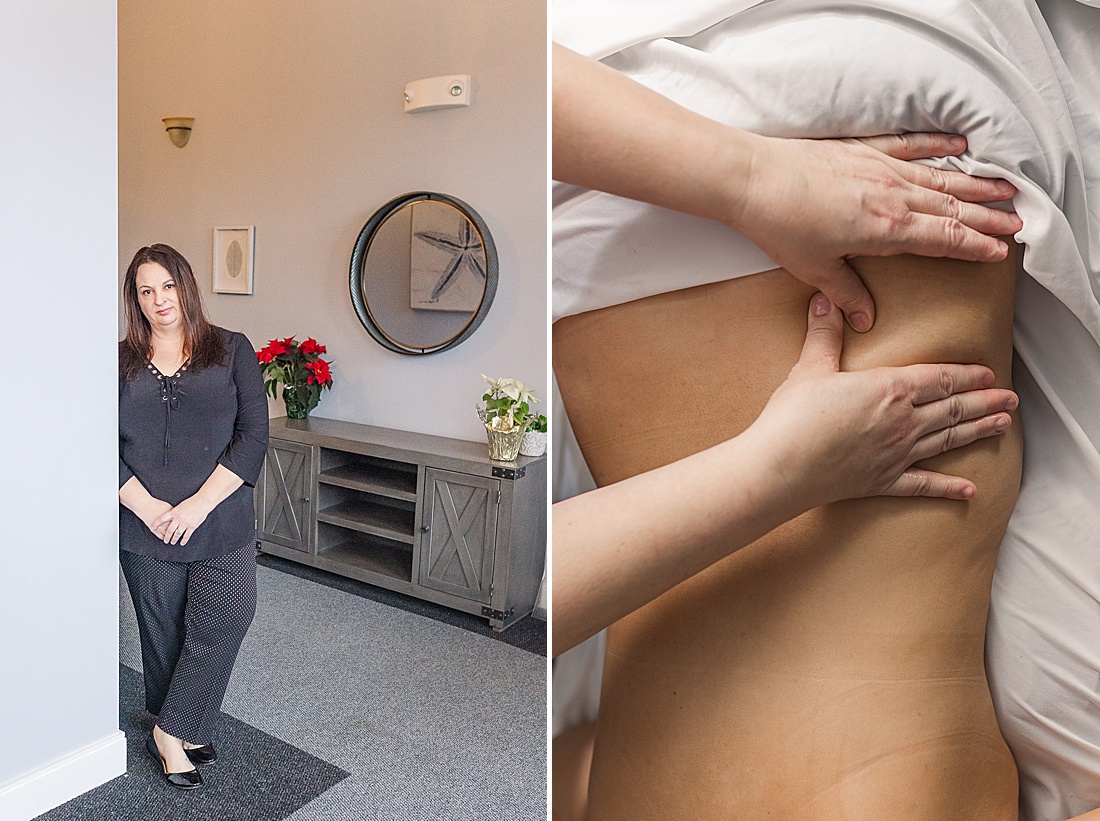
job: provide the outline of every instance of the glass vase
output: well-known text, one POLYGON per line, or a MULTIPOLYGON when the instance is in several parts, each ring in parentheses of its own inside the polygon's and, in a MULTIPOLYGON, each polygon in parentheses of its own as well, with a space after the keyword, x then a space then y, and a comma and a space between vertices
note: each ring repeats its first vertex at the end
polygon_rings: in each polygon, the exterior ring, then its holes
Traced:
POLYGON ((287 418, 303 420, 308 418, 310 410, 310 392, 306 386, 287 384, 283 388, 283 397, 287 418))

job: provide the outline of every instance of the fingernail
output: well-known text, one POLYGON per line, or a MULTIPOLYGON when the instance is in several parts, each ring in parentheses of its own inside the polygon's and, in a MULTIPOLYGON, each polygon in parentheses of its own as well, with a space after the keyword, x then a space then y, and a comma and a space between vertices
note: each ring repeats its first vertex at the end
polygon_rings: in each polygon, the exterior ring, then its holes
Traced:
POLYGON ((992 386, 995 380, 995 374, 991 371, 987 371, 982 379, 982 387, 988 387, 992 386))
POLYGON ((975 488, 971 486, 968 486, 963 488, 960 495, 965 499, 971 499, 975 494, 975 488))
POLYGON ((1018 399, 1014 396, 1007 399, 1004 406, 1006 411, 1013 411, 1018 405, 1018 399))
POLYGON ((1014 186, 1010 183, 1004 180, 998 180, 994 183, 997 189, 1002 192, 1006 192, 1015 191, 1014 186))
POLYGON ((830 301, 823 295, 819 295, 813 299, 812 310, 813 315, 819 317, 827 315, 831 309, 830 301))
POLYGON ((1004 241, 997 240, 997 251, 1003 255, 1007 255, 1008 251, 1008 246, 1004 241))
POLYGON ((853 327, 858 331, 867 331, 870 327, 870 320, 867 314, 863 312, 855 312, 850 315, 850 321, 853 327))
POLYGON ((1002 433, 1007 430, 1010 425, 1010 420, 1006 417, 999 417, 995 420, 993 428, 996 433, 1002 433))
POLYGON ((958 136, 953 136, 949 138, 949 143, 953 148, 960 149, 966 147, 966 141, 964 137, 958 136))

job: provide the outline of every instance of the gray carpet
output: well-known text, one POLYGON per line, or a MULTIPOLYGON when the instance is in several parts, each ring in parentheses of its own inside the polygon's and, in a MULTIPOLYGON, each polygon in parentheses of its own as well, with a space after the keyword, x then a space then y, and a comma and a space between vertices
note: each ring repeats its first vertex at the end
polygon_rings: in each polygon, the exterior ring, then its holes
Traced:
MULTIPOLYGON (((312 776, 275 814, 250 815, 240 807, 226 805, 222 816, 176 814, 174 818, 287 819, 294 821, 445 821, 467 819, 534 821, 546 818, 546 658, 445 623, 261 566, 257 615, 240 654, 223 708, 227 715, 301 754, 312 776)), ((140 670, 137 630, 128 593, 122 585, 121 662, 140 670)), ((150 779, 155 787, 168 791, 147 754, 139 767, 131 756, 129 779, 150 779)), ((135 813, 90 816, 120 820, 151 818, 134 808, 135 813)), ((202 772, 211 786, 217 785, 220 762, 202 772)), ((247 755, 234 744, 225 754, 247 755)))
POLYGON ((162 770, 144 748, 145 739, 152 730, 152 717, 143 710, 144 698, 141 673, 120 664, 120 727, 126 734, 129 772, 38 817, 37 821, 103 821, 126 818, 148 821, 224 821, 241 818, 250 821, 279 821, 347 777, 348 773, 231 717, 224 715, 218 738, 219 762, 204 768, 205 786, 200 790, 186 793, 167 787, 160 774, 162 770))
POLYGON ((504 642, 543 656, 547 656, 547 627, 544 610, 539 617, 532 616, 522 619, 500 632, 493 630, 485 618, 473 615, 373 585, 264 553, 258 557, 258 562, 262 565, 350 593, 465 629, 485 637, 504 642))

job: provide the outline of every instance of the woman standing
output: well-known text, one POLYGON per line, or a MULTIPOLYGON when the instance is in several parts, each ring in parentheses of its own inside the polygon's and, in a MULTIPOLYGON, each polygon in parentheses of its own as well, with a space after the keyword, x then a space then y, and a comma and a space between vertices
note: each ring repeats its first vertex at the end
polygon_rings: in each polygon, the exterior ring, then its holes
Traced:
POLYGON ((236 656, 254 614, 256 599, 254 488, 266 453, 268 433, 267 404, 255 352, 245 336, 209 324, 190 265, 174 248, 157 243, 139 250, 128 267, 123 286, 128 335, 120 344, 120 560, 136 610, 141 644, 147 709, 158 717, 146 747, 162 764, 167 782, 180 789, 197 789, 203 782, 195 765, 214 762, 213 731, 236 656))

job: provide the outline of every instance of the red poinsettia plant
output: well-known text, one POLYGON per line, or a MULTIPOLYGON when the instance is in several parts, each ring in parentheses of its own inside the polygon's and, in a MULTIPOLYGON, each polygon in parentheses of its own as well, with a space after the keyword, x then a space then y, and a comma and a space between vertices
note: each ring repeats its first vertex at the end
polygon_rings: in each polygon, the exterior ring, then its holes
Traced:
POLYGON ((283 397, 289 418, 304 419, 318 405, 322 389, 330 389, 333 383, 330 368, 331 362, 321 359, 320 355, 327 352, 327 348, 311 337, 300 343, 292 337, 272 340, 256 354, 261 366, 266 391, 272 398, 276 398, 279 383, 283 384, 283 397))

